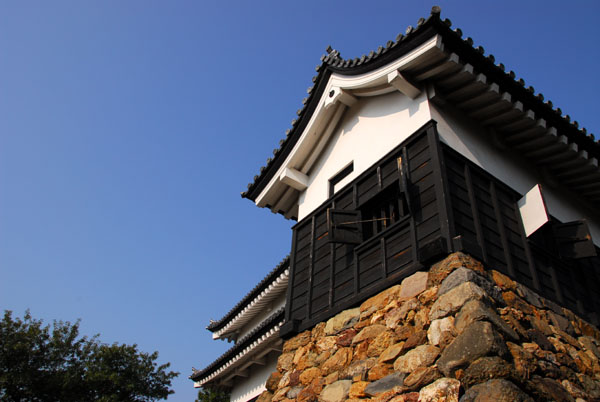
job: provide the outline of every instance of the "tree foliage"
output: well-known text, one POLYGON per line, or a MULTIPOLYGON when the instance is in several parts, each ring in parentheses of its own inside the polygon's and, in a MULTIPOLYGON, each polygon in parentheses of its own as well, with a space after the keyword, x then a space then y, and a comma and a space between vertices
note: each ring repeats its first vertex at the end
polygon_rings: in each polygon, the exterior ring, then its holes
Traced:
POLYGON ((0 325, 0 400, 9 402, 16 401, 100 401, 104 402, 131 401, 154 401, 166 398, 174 392, 170 389, 171 380, 179 374, 168 370, 169 364, 159 365, 155 362, 158 357, 157 351, 151 354, 138 351, 137 345, 114 344, 110 345, 101 343, 96 336, 90 338, 79 336, 79 322, 74 323, 55 321, 51 327, 33 318, 27 311, 23 319, 12 317, 11 311, 6 311, 0 325))
POLYGON ((212 388, 206 387, 208 388, 201 388, 198 393, 198 398, 195 402, 229 402, 229 394, 225 391, 220 389, 212 388))

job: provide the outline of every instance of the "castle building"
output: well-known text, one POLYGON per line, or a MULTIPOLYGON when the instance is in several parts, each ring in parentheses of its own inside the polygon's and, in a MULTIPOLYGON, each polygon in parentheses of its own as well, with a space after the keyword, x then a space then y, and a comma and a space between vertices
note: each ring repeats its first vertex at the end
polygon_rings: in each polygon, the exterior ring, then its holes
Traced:
POLYGON ((198 386, 230 386, 232 401, 247 401, 261 393, 281 351, 283 341, 311 328, 387 289, 455 252, 466 254, 597 327, 600 310, 600 168, 600 143, 582 128, 496 61, 440 16, 440 9, 434 6, 430 16, 367 56, 345 60, 335 49, 328 48, 298 118, 280 147, 241 196, 295 221, 290 255, 222 319, 209 325, 215 339, 235 338, 235 346, 212 364, 191 376, 198 386))

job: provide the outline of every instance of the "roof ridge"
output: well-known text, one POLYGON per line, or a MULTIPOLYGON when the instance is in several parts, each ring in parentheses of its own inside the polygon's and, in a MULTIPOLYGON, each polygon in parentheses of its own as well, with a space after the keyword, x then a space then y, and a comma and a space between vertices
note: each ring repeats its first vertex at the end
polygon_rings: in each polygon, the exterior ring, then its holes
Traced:
POLYGON ((330 46, 326 47, 326 54, 321 56, 321 63, 315 67, 317 74, 312 79, 313 85, 307 89, 308 96, 302 100, 303 106, 295 113, 299 116, 291 121, 291 127, 285 131, 285 137, 279 141, 279 148, 273 149, 273 157, 268 158, 265 165, 260 167, 259 174, 255 175, 252 182, 248 183, 246 191, 241 192, 242 197, 254 200, 258 194, 254 194, 259 184, 265 177, 275 162, 282 158, 282 151, 286 150, 290 141, 294 142, 297 132, 302 125, 301 121, 311 107, 311 101, 315 95, 315 88, 330 72, 347 72, 362 66, 372 65, 399 45, 410 40, 418 33, 430 25, 434 25, 441 30, 440 34, 448 36, 452 35, 457 42, 475 52, 479 53, 479 58, 478 63, 482 65, 486 64, 491 71, 501 77, 505 84, 520 93, 518 97, 527 97, 526 101, 550 116, 566 128, 580 142, 586 144, 600 154, 600 139, 597 139, 576 121, 572 121, 569 115, 563 115, 561 109, 557 107, 541 93, 536 93, 532 86, 526 87, 525 79, 517 77, 513 70, 506 72, 505 66, 501 63, 496 64, 495 58, 492 53, 485 56, 485 50, 482 45, 475 47, 473 39, 469 37, 463 40, 461 28, 452 28, 452 22, 448 19, 441 20, 441 10, 440 6, 433 6, 429 18, 419 18, 416 28, 409 25, 406 29, 404 34, 398 34, 395 41, 389 40, 385 46, 379 46, 377 50, 353 59, 343 59, 339 52, 330 46))
POLYGON ((289 265, 289 259, 290 255, 288 255, 274 268, 252 289, 231 309, 220 319, 216 321, 211 320, 208 326, 206 328, 213 333, 222 327, 245 305, 252 299, 256 297, 260 292, 281 275, 289 265))

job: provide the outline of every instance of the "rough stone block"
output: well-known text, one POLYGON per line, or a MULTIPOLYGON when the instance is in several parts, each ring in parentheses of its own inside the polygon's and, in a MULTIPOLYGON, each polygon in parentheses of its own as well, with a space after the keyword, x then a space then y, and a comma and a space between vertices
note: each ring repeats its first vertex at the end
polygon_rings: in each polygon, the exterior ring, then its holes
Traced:
POLYGON ((326 386, 322 391, 319 399, 324 402, 341 402, 347 399, 352 384, 352 380, 340 380, 326 386))
POLYGON ((373 339, 383 332, 387 330, 387 326, 377 324, 363 328, 353 339, 351 343, 355 344, 369 339, 373 339))
POLYGON ((406 375, 402 373, 392 373, 376 381, 369 384, 364 390, 365 394, 369 396, 374 396, 381 393, 391 390, 396 387, 402 387, 404 379, 406 375))
POLYGON ((453 288, 446 293, 439 297, 437 301, 432 306, 429 317, 432 320, 443 317, 456 312, 469 300, 486 300, 490 302, 489 297, 483 289, 477 285, 471 282, 465 282, 453 288))
POLYGON ((311 338, 311 331, 305 331, 288 340, 284 343, 283 350, 284 354, 286 352, 292 351, 298 348, 306 345, 310 342, 311 338))
POLYGON ((471 363, 465 371, 461 381, 464 385, 470 386, 474 384, 481 383, 493 378, 496 379, 514 377, 514 372, 510 363, 497 356, 487 356, 478 359, 471 363))
POLYGON ((466 282, 472 282, 474 283, 483 289, 493 298, 497 300, 501 300, 501 294, 500 289, 496 287, 494 283, 476 272, 472 270, 462 267, 460 267, 450 274, 441 284, 438 290, 438 295, 442 295, 454 288, 466 282))
POLYGON ((458 402, 460 383, 458 380, 450 378, 440 378, 431 384, 421 389, 419 393, 419 402, 458 402))
POLYGON ((431 366, 439 355, 439 348, 432 345, 422 345, 411 350, 404 355, 399 357, 394 364, 394 370, 405 373, 409 373, 419 367, 431 366))
POLYGON ((493 328, 492 324, 484 321, 472 322, 451 344, 446 347, 437 363, 439 369, 447 376, 451 376, 455 370, 468 364, 480 357, 488 355, 498 355, 503 356, 508 353, 507 348, 499 334, 493 328))
POLYGON ((509 340, 516 341, 519 339, 518 334, 503 320, 498 315, 495 311, 478 300, 471 300, 464 305, 456 316, 454 324, 458 334, 462 333, 467 326, 476 321, 487 321, 491 323, 505 335, 509 340))
POLYGON ((395 285, 380 293, 368 299, 362 303, 359 309, 361 313, 370 311, 372 312, 377 310, 382 309, 391 301, 398 298, 401 289, 401 285, 395 285))
POLYGON ((427 289, 428 272, 416 272, 416 273, 404 279, 401 284, 401 288, 398 296, 400 300, 407 300, 412 298, 418 295, 427 289))
POLYGON ((409 390, 418 390, 443 376, 436 367, 419 367, 407 376, 404 381, 404 386, 409 390))
POLYGON ((534 402, 534 400, 526 394, 513 383, 503 379, 493 379, 469 388, 465 394, 461 397, 460 402, 527 402, 534 402))
POLYGON ((562 385, 561 383, 553 379, 549 378, 543 378, 539 376, 534 376, 530 383, 533 387, 535 391, 536 396, 538 400, 549 400, 569 402, 575 402, 575 400, 562 385))
POLYGON ((455 336, 454 317, 450 316, 442 319, 437 319, 432 321, 427 332, 427 337, 430 343, 438 347, 445 333, 449 333, 453 336, 455 336))
POLYGON ((360 313, 360 309, 358 308, 351 309, 345 310, 328 320, 325 326, 325 334, 330 335, 336 334, 345 329, 353 326, 358 320, 360 313))

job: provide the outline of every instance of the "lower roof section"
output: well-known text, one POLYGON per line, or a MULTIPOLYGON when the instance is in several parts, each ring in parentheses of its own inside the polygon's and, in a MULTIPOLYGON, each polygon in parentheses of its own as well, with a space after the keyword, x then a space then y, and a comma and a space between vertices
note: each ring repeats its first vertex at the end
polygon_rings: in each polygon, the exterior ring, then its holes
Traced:
POLYGON ((279 329, 283 322, 284 316, 284 308, 282 307, 272 314, 255 329, 241 339, 231 348, 204 369, 193 372, 189 378, 195 382, 195 387, 201 387, 209 383, 217 385, 229 385, 235 376, 243 377, 247 375, 247 371, 254 365, 263 365, 267 355, 272 352, 280 352, 282 343, 279 333, 279 329))

